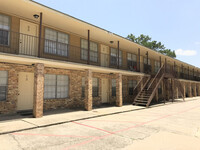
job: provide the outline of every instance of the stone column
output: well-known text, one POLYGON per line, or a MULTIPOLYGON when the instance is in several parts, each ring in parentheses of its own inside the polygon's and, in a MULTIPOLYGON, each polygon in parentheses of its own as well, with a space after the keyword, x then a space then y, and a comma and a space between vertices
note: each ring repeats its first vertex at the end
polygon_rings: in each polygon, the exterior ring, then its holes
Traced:
POLYGON ((122 74, 116 74, 116 106, 121 107, 123 103, 122 98, 122 74))
POLYGON ((198 88, 198 93, 197 91, 199 97, 200 95, 200 84, 197 84, 198 88))
POLYGON ((92 110, 92 71, 90 70, 86 70, 85 83, 85 109, 88 111, 92 110))
POLYGON ((178 100, 179 96, 179 91, 177 86, 176 88, 176 97, 178 100))
POLYGON ((197 95, 196 88, 196 84, 195 82, 193 88, 194 94, 193 92, 195 98, 197 95))
POLYGON ((166 102, 167 98, 167 83, 165 78, 163 81, 163 94, 164 102, 166 102))
POLYGON ((192 97, 192 94, 191 83, 188 83, 188 93, 189 97, 192 97))
POLYGON ((183 95, 184 93, 184 99, 186 96, 186 92, 185 83, 182 83, 183 87, 183 93, 184 91, 183 95))
POLYGON ((172 103, 174 100, 174 90, 175 88, 174 83, 174 79, 171 79, 171 86, 172 98, 172 103))
POLYGON ((36 118, 42 117, 43 115, 43 108, 44 92, 44 64, 37 63, 39 64, 35 64, 34 81, 34 97, 33 112, 33 116, 36 118))

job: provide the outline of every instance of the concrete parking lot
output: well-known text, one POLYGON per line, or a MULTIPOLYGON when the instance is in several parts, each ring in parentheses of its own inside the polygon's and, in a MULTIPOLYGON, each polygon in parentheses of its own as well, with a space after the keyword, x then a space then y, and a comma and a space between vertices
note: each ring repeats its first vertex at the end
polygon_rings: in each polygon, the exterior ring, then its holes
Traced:
POLYGON ((69 150, 114 150, 118 149, 127 150, 131 149, 142 150, 146 149, 151 150, 200 150, 200 98, 184 102, 172 103, 166 105, 133 111, 115 114, 87 119, 51 126, 11 133, 9 134, 0 135, 0 150, 19 150, 23 149, 28 150, 69 150))

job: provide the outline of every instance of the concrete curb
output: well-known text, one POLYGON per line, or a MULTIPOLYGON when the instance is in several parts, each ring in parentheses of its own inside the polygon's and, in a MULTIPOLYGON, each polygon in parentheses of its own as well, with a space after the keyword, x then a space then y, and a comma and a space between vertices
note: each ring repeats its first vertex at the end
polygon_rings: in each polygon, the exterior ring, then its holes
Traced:
POLYGON ((122 111, 106 114, 103 114, 90 117, 86 117, 78 119, 68 121, 64 121, 55 123, 50 123, 52 124, 38 126, 29 122, 22 120, 23 121, 32 125, 35 125, 35 127, 26 128, 18 130, 9 131, 5 132, 1 132, 0 135, 10 134, 11 133, 25 131, 39 128, 48 127, 62 124, 66 123, 70 123, 71 122, 84 120, 89 119, 101 117, 106 116, 117 114, 128 112, 130 112, 140 110, 146 109, 146 107, 142 108, 134 109, 122 111))

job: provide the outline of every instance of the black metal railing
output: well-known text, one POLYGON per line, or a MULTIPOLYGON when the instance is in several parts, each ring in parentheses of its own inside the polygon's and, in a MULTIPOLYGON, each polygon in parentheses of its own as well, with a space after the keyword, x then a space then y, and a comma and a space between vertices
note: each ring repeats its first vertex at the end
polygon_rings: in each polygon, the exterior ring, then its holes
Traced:
MULTIPOLYGON (((142 72, 149 74, 157 74, 156 70, 159 70, 158 66, 153 68, 153 63, 147 65, 147 64, 136 61, 124 60, 124 55, 120 56, 118 61, 118 56, 113 56, 108 53, 100 53, 100 51, 90 49, 89 54, 87 48, 82 48, 77 46, 71 45, 65 40, 60 41, 56 41, 49 39, 41 38, 40 40, 39 37, 25 34, 16 32, 9 31, 0 29, 0 52, 21 55, 25 55, 29 56, 46 58, 59 60, 72 62, 99 66, 111 68, 115 68, 125 70, 136 72, 142 72), (143 72, 142 70, 142 64, 143 66, 143 72), (40 47, 39 45, 40 42, 40 47)), ((184 73, 176 72, 176 77, 179 78, 190 80, 200 81, 200 76, 196 75, 196 76, 190 74, 184 73)), ((167 64, 166 72, 171 72, 173 67, 167 64)), ((152 63, 154 61, 160 61, 151 59, 152 63)))

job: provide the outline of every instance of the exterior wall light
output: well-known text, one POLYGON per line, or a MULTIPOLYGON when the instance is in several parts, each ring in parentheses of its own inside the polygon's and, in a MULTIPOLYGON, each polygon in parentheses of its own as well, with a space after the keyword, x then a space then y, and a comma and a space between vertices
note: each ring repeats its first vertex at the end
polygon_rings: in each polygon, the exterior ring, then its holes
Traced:
POLYGON ((38 14, 34 14, 33 16, 36 20, 37 18, 38 20, 39 16, 38 14))

